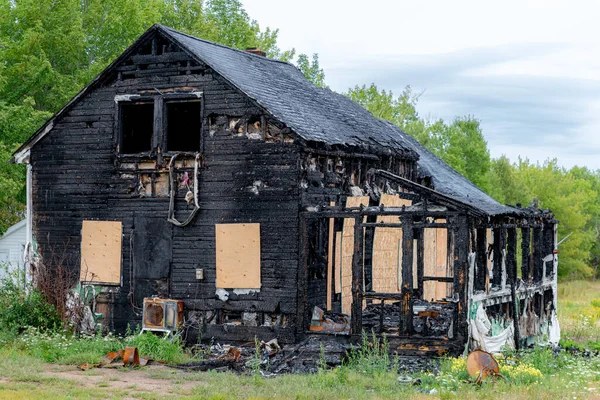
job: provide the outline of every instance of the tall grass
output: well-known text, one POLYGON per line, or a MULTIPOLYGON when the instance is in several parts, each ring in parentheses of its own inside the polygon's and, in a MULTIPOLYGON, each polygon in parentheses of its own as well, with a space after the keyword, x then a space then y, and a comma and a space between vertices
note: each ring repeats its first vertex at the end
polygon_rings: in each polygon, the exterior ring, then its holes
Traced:
POLYGON ((389 344, 385 334, 380 340, 372 331, 371 340, 366 331, 363 331, 361 344, 357 348, 352 348, 348 355, 345 366, 355 371, 368 375, 375 375, 398 370, 398 362, 397 357, 390 357, 389 350, 389 344))

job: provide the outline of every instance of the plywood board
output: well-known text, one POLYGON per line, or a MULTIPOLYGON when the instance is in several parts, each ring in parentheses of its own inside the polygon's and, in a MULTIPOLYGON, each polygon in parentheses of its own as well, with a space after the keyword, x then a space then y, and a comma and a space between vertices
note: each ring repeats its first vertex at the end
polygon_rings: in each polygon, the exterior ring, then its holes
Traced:
POLYGON ((216 287, 227 289, 231 288, 250 289, 259 289, 261 286, 261 281, 260 272, 261 268, 260 261, 260 224, 256 223, 251 223, 243 224, 215 224, 216 240, 216 287))
MULTIPOLYGON (((447 229, 441 228, 436 228, 436 276, 441 277, 447 277, 448 255, 448 242, 447 229)), ((436 299, 439 300, 447 296, 447 283, 441 282, 436 282, 436 299)))
MULTIPOLYGON (((352 301, 352 295, 351 291, 352 287, 352 260, 354 252, 354 218, 345 218, 343 226, 342 245, 341 287, 342 295, 342 313, 350 314, 352 301)), ((346 203, 346 208, 357 207, 363 205, 367 206, 369 201, 369 196, 358 196, 356 197, 348 197, 346 203)))
POLYGON ((418 289, 418 239, 414 239, 413 242, 413 289, 418 289))
POLYGON ((119 221, 94 221, 84 220, 82 224, 81 258, 80 271, 80 281, 89 282, 111 284, 121 284, 121 278, 122 235, 122 223, 119 221))
MULTIPOLYGON (((401 285, 402 235, 402 228, 381 227, 375 229, 373 244, 373 257, 372 266, 373 290, 377 292, 390 293, 396 293, 400 292, 401 285)), ((394 207, 409 206, 413 204, 411 200, 402 199, 396 195, 383 194, 380 200, 380 204, 389 207, 394 207)), ((377 222, 384 222, 399 223, 399 216, 377 216, 377 222)))
MULTIPOLYGON (((436 229, 432 228, 424 228, 424 276, 436 276, 436 229)), ((432 281, 425 281, 423 285, 423 299, 429 301, 436 298, 436 282, 432 281)))
MULTIPOLYGON (((446 228, 426 228, 424 231, 424 276, 447 277, 449 268, 448 257, 448 232, 446 228)), ((428 300, 434 299, 440 300, 448 296, 448 284, 443 282, 429 281, 425 281, 423 287, 423 299, 428 300)), ((445 219, 435 220, 439 223, 446 223, 445 219)))
POLYGON ((335 276, 334 289, 336 294, 341 293, 342 288, 341 280, 342 274, 341 276, 342 254, 342 232, 336 232, 335 241, 335 276))
MULTIPOLYGON (((328 245, 328 253, 327 274, 326 281, 327 289, 326 287, 327 298, 326 302, 327 310, 331 310, 332 304, 332 291, 333 269, 334 247, 335 236, 334 227, 335 222, 334 218, 329 218, 328 245)), ((330 206, 335 206, 335 202, 330 202, 330 206)))

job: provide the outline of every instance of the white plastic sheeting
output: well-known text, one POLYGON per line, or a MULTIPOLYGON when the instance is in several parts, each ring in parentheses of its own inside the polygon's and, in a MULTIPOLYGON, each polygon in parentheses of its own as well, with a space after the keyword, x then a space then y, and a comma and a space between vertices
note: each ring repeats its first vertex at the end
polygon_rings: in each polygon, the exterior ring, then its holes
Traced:
POLYGON ((496 335, 492 336, 490 334, 492 326, 483 306, 479 303, 475 319, 470 321, 471 346, 472 350, 478 349, 486 351, 490 353, 498 353, 504 348, 514 349, 514 323, 512 322, 506 328, 496 335))
POLYGON ((559 342, 561 337, 559 323, 557 315, 556 310, 553 310, 549 328, 549 343, 552 345, 558 345, 559 342))

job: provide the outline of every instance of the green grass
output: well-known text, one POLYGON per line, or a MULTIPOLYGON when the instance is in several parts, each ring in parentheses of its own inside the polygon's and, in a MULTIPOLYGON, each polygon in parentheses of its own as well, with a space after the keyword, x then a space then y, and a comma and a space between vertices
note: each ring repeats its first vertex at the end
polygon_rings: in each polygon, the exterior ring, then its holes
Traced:
POLYGON ((573 346, 581 346, 596 349, 600 348, 600 281, 574 281, 568 282, 558 283, 558 313, 561 330, 561 336, 563 340, 563 344, 569 344, 573 346))
MULTIPOLYGON (((60 371, 78 371, 71 365, 56 367, 56 363, 63 364, 78 364, 82 362, 96 362, 108 351, 130 345, 138 346, 141 354, 172 362, 182 362, 190 359, 177 340, 173 342, 151 334, 133 335, 124 339, 95 337, 71 337, 67 335, 33 332, 26 336, 3 336, 0 331, 0 341, 4 340, 4 346, 0 348, 0 399, 65 399, 69 398, 156 399, 251 399, 259 398, 328 399, 344 398, 349 399, 457 398, 462 399, 556 399, 593 398, 600 395, 600 357, 576 357, 565 351, 555 356, 551 349, 539 348, 531 351, 508 355, 500 360, 501 370, 511 383, 490 378, 480 386, 474 385, 466 372, 463 359, 450 358, 442 360, 437 371, 416 373, 411 377, 420 380, 421 385, 415 386, 398 383, 396 371, 398 360, 388 356, 386 341, 372 343, 365 334, 362 344, 351 355, 345 365, 328 371, 322 362, 317 373, 310 375, 292 375, 264 378, 255 370, 245 375, 215 372, 193 373, 160 367, 111 370, 103 369, 72 374, 74 378, 64 379, 60 371)), ((568 282, 559 285, 559 314, 564 344, 584 348, 600 348, 600 332, 598 321, 600 314, 600 282, 568 282)))
MULTIPOLYGON (((108 352, 121 350, 127 346, 138 347, 141 356, 168 363, 180 363, 194 359, 191 355, 187 354, 179 337, 167 338, 155 335, 149 332, 142 334, 135 334, 122 339, 112 336, 74 336, 66 332, 45 332, 34 329, 30 329, 21 335, 12 337, 4 341, 3 346, 16 349, 31 357, 51 363, 79 365, 85 363, 99 363, 108 352)), ((9 336, 0 334, 0 338, 9 336)))

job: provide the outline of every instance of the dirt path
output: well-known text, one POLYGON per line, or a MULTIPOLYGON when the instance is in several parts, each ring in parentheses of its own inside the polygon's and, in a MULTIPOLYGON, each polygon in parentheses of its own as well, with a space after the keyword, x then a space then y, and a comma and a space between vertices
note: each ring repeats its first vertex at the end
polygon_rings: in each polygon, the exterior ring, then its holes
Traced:
POLYGON ((173 394, 189 392, 199 383, 196 381, 191 381, 182 376, 182 372, 162 365, 156 365, 150 366, 140 369, 135 369, 119 367, 112 367, 96 368, 86 371, 82 371, 75 366, 50 364, 45 367, 45 374, 50 377, 75 381, 85 387, 109 387, 116 390, 126 390, 131 393, 136 392, 167 393, 173 394))

